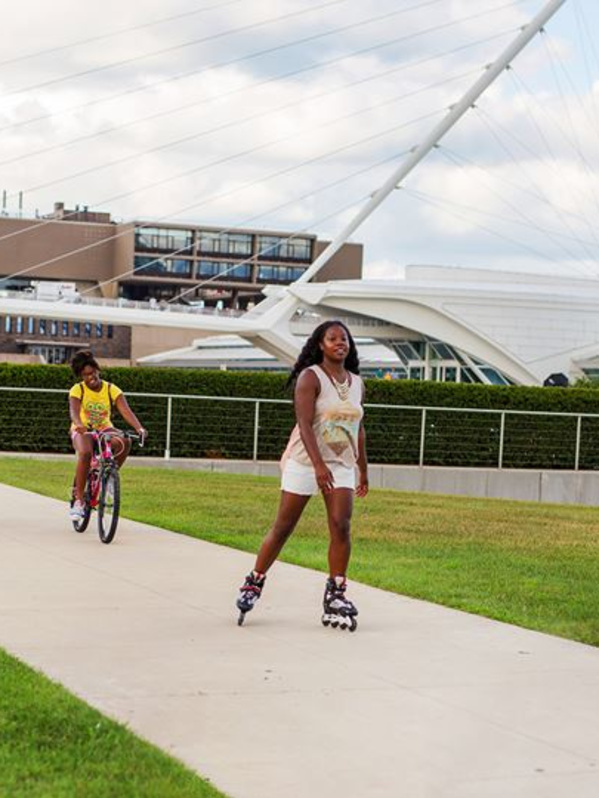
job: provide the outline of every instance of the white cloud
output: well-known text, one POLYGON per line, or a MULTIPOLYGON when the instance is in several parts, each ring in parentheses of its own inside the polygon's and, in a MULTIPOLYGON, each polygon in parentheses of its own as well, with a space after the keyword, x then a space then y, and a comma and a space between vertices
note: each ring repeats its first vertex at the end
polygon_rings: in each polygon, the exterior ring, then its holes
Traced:
MULTIPOLYGON (((309 227, 323 236, 334 237, 355 211, 343 209, 374 191, 400 160, 400 153, 414 146, 544 2, 532 0, 508 6, 498 0, 378 1, 376 7, 350 0, 334 4, 301 0, 252 0, 206 3, 202 14, 190 0, 161 4, 154 0, 74 6, 60 0, 36 9, 36 25, 30 25, 30 8, 15 6, 0 27, 0 91, 4 96, 0 118, 2 154, 2 186, 14 211, 20 190, 27 208, 48 212, 56 200, 111 210, 116 218, 181 218, 228 227, 262 215, 264 226, 292 231, 309 227), (139 29, 69 47, 63 46, 135 26, 139 29), (8 60, 51 48, 62 48, 33 59, 8 60), (19 94, 17 88, 57 81, 19 94), (467 46, 504 32, 505 36, 474 46, 467 46), (146 28, 143 23, 184 15, 146 28), (280 45, 313 37, 295 46, 280 45), (118 60, 130 63, 104 69, 118 60), (279 23, 256 24, 277 17, 279 23), (22 159, 45 147, 49 151, 22 159), (406 123, 436 113, 416 124, 406 123)), ((368 274, 393 276, 404 263, 425 262, 555 269, 590 269, 597 246, 594 236, 598 192, 596 148, 599 99, 591 97, 590 63, 599 74, 589 41, 576 41, 577 26, 573 12, 565 7, 548 27, 548 44, 556 59, 547 61, 548 46, 535 42, 468 115, 405 184, 435 199, 431 205, 397 191, 352 238, 364 242, 368 274), (443 151, 463 160, 458 166, 443 151)), ((595 25, 599 15, 591 0, 580 0, 586 20, 595 25)))

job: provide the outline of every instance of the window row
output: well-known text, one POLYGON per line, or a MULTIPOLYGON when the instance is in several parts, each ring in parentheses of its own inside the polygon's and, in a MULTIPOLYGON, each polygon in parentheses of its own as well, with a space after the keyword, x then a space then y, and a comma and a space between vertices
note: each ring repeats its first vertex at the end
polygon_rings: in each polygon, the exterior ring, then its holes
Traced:
POLYGON ((134 265, 134 271, 137 275, 142 274, 149 276, 163 276, 168 275, 181 278, 222 276, 232 280, 251 280, 251 264, 238 264, 234 262, 201 260, 196 262, 189 260, 170 258, 163 258, 159 259, 143 256, 135 256, 134 265))
MULTIPOLYGON (((252 256, 255 251, 259 260, 288 260, 309 263, 312 258, 313 239, 305 237, 285 237, 269 235, 257 235, 242 233, 216 232, 197 230, 195 236, 195 251, 202 254, 244 257, 252 256)), ((188 255, 194 253, 194 231, 159 228, 142 227, 135 230, 135 251, 167 252, 188 255)))
MULTIPOLYGON (((134 273, 138 275, 155 276, 170 276, 182 278, 192 278, 199 279, 220 277, 232 281, 252 281, 252 266, 248 263, 237 264, 229 261, 219 261, 203 260, 195 261, 173 258, 162 258, 158 259, 144 256, 136 256, 134 263, 134 273)), ((258 268, 257 279, 261 282, 273 282, 291 283, 300 277, 304 272, 304 267, 284 266, 269 266, 260 264, 258 268)))
POLYGON ((32 317, 12 316, 5 316, 3 328, 5 333, 24 334, 32 335, 70 337, 78 337, 91 338, 94 333, 96 338, 113 338, 114 332, 114 325, 105 325, 101 323, 59 321, 55 320, 37 319, 32 317))

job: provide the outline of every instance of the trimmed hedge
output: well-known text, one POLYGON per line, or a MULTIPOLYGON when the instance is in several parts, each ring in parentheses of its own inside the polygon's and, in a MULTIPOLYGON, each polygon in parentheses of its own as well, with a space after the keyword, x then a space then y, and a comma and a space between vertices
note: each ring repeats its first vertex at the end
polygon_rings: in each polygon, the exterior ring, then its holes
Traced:
MULTIPOLYGON (((136 368, 105 368, 102 376, 122 388, 126 393, 179 394, 191 399, 173 399, 171 454, 176 457, 217 457, 246 459, 252 457, 255 406, 251 399, 292 399, 285 386, 287 375, 253 372, 229 372, 188 369, 136 368), (192 399, 197 396, 249 398, 247 402, 228 402, 192 399)), ((556 388, 512 387, 409 381, 391 381, 367 379, 367 404, 394 405, 386 408, 369 408, 365 417, 371 462, 410 464, 418 462, 421 432, 421 407, 471 408, 592 414, 599 412, 599 392, 594 388, 556 388), (399 409, 398 405, 414 406, 414 410, 399 409)), ((30 393, 27 388, 69 389, 74 380, 67 366, 28 366, 0 363, 0 386, 23 387, 18 393, 0 391, 0 450, 71 451, 68 435, 68 410, 64 395, 30 393)), ((494 467, 498 463, 500 414, 426 412, 425 463, 429 465, 494 467)), ((576 431, 576 418, 513 416, 506 417, 503 466, 526 468, 573 468, 576 431)), ((278 459, 293 423, 293 410, 290 404, 264 404, 260 406, 259 459, 278 459)), ((129 402, 150 432, 146 455, 162 455, 165 449, 167 398, 131 397, 129 402)), ((584 419, 581 439, 580 468, 599 469, 599 419, 584 419)))

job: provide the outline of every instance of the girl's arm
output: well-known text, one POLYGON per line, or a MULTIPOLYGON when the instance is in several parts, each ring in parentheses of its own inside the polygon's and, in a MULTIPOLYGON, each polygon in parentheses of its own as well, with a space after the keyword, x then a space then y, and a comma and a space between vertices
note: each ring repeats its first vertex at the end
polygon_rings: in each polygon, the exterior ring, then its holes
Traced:
POLYGON ((115 403, 117 410, 126 422, 135 429, 138 434, 146 436, 147 432, 140 422, 135 414, 129 406, 124 394, 120 394, 115 403))
POLYGON ((71 420, 77 432, 81 434, 86 434, 87 429, 81 420, 80 412, 81 408, 81 400, 75 397, 69 397, 69 411, 71 420))
MULTIPOLYGON (((369 490, 367 457, 366 448, 366 435, 363 420, 360 425, 358 436, 358 451, 357 464, 359 472, 359 478, 358 485, 356 489, 356 496, 365 497, 369 490)), ((365 390, 363 385, 362 396, 362 404, 364 404, 365 390)))
POLYGON ((333 475, 324 462, 317 443, 313 428, 316 401, 320 388, 319 380, 312 370, 306 369, 299 375, 296 385, 294 396, 294 402, 296 417, 301 438, 307 453, 313 465, 318 485, 321 490, 326 493, 332 490, 334 485, 333 475))

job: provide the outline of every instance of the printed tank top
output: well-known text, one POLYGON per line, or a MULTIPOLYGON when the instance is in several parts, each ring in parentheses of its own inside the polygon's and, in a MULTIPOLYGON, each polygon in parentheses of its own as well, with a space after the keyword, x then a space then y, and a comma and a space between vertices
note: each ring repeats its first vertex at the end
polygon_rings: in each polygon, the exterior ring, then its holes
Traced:
MULTIPOLYGON (((320 384, 320 392, 316 399, 313 427, 320 452, 325 463, 337 463, 350 467, 356 466, 358 453, 358 435, 363 412, 362 404, 363 386, 362 380, 358 375, 350 374, 351 382, 347 398, 342 400, 330 378, 319 365, 309 367, 318 377, 320 384)), ((305 465, 312 465, 300 435, 298 423, 291 434, 288 444, 281 460, 281 467, 289 459, 305 465)))

